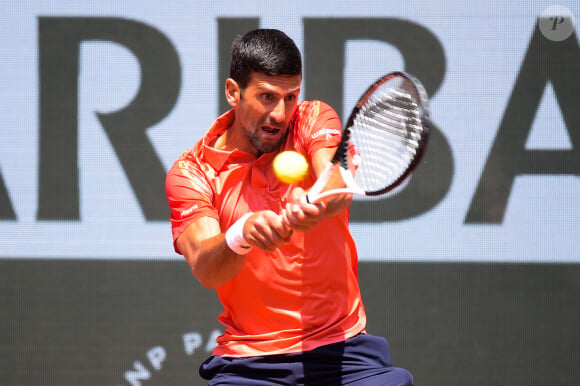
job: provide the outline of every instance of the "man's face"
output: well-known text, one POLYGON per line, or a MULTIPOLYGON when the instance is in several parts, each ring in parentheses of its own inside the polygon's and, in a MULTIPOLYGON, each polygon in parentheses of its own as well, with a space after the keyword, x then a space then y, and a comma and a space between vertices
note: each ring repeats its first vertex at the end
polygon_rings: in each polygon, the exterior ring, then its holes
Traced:
POLYGON ((301 75, 289 76, 269 76, 262 73, 254 73, 245 89, 241 90, 239 103, 236 109, 236 117, 246 137, 257 153, 268 153, 277 150, 286 136, 290 121, 297 107, 301 83, 301 75))

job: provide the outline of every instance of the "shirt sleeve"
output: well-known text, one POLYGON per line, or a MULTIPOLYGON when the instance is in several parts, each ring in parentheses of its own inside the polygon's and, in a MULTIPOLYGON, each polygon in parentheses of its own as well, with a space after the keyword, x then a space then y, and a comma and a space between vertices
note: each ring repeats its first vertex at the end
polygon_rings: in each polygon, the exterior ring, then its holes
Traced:
POLYGON ((166 191, 168 202, 170 209, 170 218, 174 247, 177 253, 181 253, 174 244, 177 239, 191 223, 202 217, 211 217, 219 220, 217 210, 213 204, 214 200, 214 192, 212 188, 201 170, 192 162, 182 158, 174 163, 167 176, 166 181, 166 191))
POLYGON ((334 109, 327 104, 321 101, 311 101, 301 105, 295 128, 296 141, 294 142, 303 146, 310 159, 317 150, 324 148, 332 148, 337 146, 342 136, 342 128, 340 120, 334 109))

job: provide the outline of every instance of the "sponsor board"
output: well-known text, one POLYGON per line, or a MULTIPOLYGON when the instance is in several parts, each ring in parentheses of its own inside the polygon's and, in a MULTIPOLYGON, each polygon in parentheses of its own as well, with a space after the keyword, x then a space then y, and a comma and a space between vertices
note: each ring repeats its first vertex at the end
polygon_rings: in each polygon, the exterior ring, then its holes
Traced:
POLYGON ((266 2, 236 4, 235 10, 228 2, 101 2, 93 4, 71 4, 67 2, 10 2, 0 4, 2 29, 0 64, 0 258, 181 259, 173 251, 164 190, 164 174, 181 152, 195 143, 217 115, 226 109, 222 83, 227 74, 229 45, 236 34, 258 26, 282 29, 296 40, 304 56, 303 99, 325 99, 344 117, 367 86, 386 71, 407 70, 423 81, 431 98, 434 133, 422 165, 408 183, 384 199, 355 201, 351 210, 352 228, 362 261, 484 261, 579 262, 576 241, 580 235, 580 120, 578 106, 580 91, 579 5, 569 0, 556 3, 516 1, 507 3, 469 2, 394 4, 381 1, 343 2, 292 2, 292 6, 266 2))

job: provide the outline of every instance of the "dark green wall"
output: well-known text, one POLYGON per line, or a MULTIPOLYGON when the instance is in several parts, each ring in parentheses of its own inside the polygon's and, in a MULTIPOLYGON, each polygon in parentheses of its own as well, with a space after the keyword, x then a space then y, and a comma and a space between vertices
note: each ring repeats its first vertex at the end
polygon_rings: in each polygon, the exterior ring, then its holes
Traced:
MULTIPOLYGON (((192 276, 185 262, 150 260, 146 261, 4 260, 0 262, 0 379, 0 385, 131 385, 124 376, 128 370, 141 385, 192 385, 203 384, 197 375, 197 367, 207 354, 204 349, 213 331, 221 328, 216 319, 220 306, 213 291, 203 289, 192 276), (200 333, 202 346, 189 356, 183 342, 184 334, 200 333), (155 370, 148 356, 158 357, 160 347, 166 357, 155 370), (138 365, 150 372, 148 379, 136 377, 138 365)), ((409 369, 414 374, 417 385, 437 386, 494 385, 578 385, 580 378, 580 265, 389 263, 365 263, 360 263, 360 281, 369 317, 368 332, 384 336, 389 340, 395 365, 409 369)))

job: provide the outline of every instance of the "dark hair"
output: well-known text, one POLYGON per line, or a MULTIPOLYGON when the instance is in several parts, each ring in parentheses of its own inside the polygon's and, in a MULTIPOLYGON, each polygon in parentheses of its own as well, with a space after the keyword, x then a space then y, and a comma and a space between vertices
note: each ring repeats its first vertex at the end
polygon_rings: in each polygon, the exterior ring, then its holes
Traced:
POLYGON ((282 32, 275 29, 255 29, 237 37, 234 41, 231 48, 232 56, 230 68, 230 77, 236 81, 241 88, 245 88, 249 82, 253 72, 260 72, 271 76, 286 75, 301 75, 302 71, 301 56, 300 52, 292 39, 282 32))

